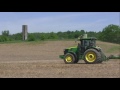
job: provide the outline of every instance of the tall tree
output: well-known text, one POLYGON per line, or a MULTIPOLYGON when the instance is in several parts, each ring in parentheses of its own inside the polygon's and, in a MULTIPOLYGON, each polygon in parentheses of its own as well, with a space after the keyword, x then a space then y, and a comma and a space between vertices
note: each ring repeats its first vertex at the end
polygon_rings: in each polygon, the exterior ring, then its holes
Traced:
POLYGON ((106 26, 101 33, 99 37, 100 40, 110 42, 116 43, 120 43, 120 26, 111 24, 107 26, 106 26))
POLYGON ((9 36, 9 30, 4 30, 3 32, 2 30, 2 35, 5 36, 9 36))

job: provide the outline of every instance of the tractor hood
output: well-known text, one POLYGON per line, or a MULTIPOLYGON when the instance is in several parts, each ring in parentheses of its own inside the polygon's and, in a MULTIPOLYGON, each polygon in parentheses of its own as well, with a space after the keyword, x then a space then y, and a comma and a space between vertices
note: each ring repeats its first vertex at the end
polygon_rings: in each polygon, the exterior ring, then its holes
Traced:
POLYGON ((70 49, 77 48, 77 46, 73 46, 73 47, 66 48, 66 49, 70 49))
POLYGON ((64 49, 64 54, 65 54, 69 52, 77 52, 78 48, 77 50, 77 46, 72 46, 74 47, 71 47, 64 49))

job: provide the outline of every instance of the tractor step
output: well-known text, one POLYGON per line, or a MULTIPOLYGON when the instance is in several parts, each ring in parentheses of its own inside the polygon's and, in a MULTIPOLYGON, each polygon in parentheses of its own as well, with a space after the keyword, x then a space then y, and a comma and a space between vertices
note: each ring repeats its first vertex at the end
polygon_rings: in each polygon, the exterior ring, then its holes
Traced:
POLYGON ((59 55, 59 58, 64 59, 64 55, 59 55))

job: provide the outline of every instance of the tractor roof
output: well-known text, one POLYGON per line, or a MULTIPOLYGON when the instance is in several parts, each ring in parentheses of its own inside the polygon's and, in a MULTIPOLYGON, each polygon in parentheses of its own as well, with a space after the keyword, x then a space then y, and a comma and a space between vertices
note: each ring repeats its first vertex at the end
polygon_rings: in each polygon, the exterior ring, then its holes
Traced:
POLYGON ((80 40, 92 40, 90 39, 95 40, 98 38, 93 37, 89 37, 87 38, 80 38, 80 40))

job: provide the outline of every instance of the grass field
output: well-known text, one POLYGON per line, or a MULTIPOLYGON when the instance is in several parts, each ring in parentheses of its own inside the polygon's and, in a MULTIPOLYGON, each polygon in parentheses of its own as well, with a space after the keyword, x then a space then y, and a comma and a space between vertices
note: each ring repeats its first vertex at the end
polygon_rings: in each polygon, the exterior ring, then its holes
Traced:
MULTIPOLYGON (((45 41, 41 42, 37 41, 38 42, 28 42, 10 43, 1 43, 0 46, 0 78, 120 78, 120 60, 118 59, 111 59, 110 61, 104 62, 101 64, 85 64, 84 61, 80 61, 76 64, 65 64, 63 60, 59 58, 59 55, 63 54, 63 49, 68 47, 77 45, 78 44, 74 42, 76 41, 45 41)), ((116 55, 120 54, 120 45, 116 44, 97 41, 97 45, 101 47, 106 56, 112 55, 110 54, 116 55)))

